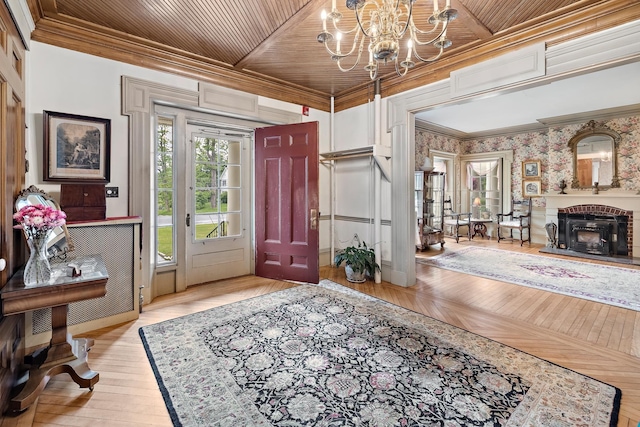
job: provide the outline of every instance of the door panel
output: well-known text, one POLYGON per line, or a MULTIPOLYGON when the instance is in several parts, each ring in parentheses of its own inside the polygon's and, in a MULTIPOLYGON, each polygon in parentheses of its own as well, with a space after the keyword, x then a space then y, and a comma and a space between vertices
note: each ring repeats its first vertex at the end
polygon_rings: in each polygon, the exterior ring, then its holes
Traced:
POLYGON ((190 141, 191 151, 186 169, 190 178, 186 184, 189 223, 187 227, 186 257, 187 261, 187 286, 232 277, 249 274, 251 266, 250 235, 250 191, 246 183, 250 183, 250 173, 248 145, 250 141, 249 134, 227 133, 223 130, 199 125, 187 125, 187 134, 190 141))
POLYGON ((310 122, 298 124, 256 129, 256 203, 255 207, 256 225, 256 275, 264 277, 319 283, 318 196, 318 122, 310 122))

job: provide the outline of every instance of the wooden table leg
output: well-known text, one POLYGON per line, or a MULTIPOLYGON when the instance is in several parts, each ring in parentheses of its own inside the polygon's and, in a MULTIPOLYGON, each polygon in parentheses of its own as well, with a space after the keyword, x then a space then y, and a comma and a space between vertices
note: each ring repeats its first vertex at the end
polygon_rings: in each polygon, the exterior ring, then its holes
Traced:
POLYGON ((474 238, 476 234, 480 234, 481 237, 484 238, 486 237, 487 228, 485 224, 481 222, 475 222, 473 228, 473 234, 472 238, 474 238))
POLYGON ((32 360, 28 379, 17 396, 11 399, 9 409, 13 411, 21 411, 29 407, 36 399, 53 376, 63 373, 68 373, 74 381, 82 388, 93 390, 94 385, 99 381, 99 374, 88 367, 88 352, 94 343, 93 339, 73 339, 67 331, 67 317, 68 305, 53 307, 51 315, 52 327, 52 337, 49 347, 30 358, 32 360), (46 353, 46 358, 42 360, 46 353))

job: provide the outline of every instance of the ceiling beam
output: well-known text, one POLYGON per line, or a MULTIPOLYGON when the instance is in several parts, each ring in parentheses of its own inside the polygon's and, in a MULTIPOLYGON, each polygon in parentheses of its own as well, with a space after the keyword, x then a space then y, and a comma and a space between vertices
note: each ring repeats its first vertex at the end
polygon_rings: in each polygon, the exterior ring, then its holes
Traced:
POLYGON ((284 37, 294 28, 304 24, 305 20, 310 16, 315 15, 321 16, 319 12, 325 7, 325 0, 312 0, 304 6, 298 11, 282 25, 278 28, 254 49, 234 65, 234 68, 239 69, 244 69, 251 63, 253 58, 259 57, 267 51, 278 42, 278 40, 284 37))
POLYGON ((480 21, 458 0, 451 0, 451 4, 452 8, 458 11, 458 15, 457 19, 464 21, 464 26, 474 33, 480 40, 484 40, 490 38, 494 34, 480 21))

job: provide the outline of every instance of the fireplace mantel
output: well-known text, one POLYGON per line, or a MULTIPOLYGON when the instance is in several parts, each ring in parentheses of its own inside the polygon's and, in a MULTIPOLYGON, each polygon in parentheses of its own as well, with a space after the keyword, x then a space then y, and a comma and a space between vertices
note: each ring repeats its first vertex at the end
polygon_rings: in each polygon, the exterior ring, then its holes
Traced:
POLYGON ((546 202, 546 223, 558 223, 558 209, 579 205, 604 205, 626 210, 633 212, 633 223, 630 222, 630 231, 632 234, 632 251, 634 258, 640 255, 640 196, 637 192, 617 189, 611 189, 594 194, 589 190, 570 191, 565 194, 545 194, 546 202))

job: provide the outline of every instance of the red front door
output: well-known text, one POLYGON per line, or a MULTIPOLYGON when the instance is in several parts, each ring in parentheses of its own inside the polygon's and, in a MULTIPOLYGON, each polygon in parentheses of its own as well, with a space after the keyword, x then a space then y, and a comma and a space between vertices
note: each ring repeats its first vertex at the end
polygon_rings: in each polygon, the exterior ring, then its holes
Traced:
POLYGON ((256 204, 255 208, 256 228, 256 275, 263 277, 317 283, 319 279, 318 186, 319 159, 318 154, 318 122, 308 122, 299 124, 276 126, 256 129, 255 140, 256 165, 255 172, 256 204))

